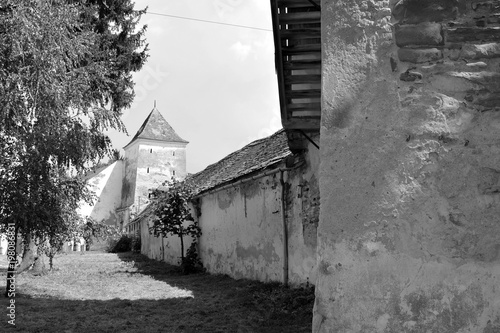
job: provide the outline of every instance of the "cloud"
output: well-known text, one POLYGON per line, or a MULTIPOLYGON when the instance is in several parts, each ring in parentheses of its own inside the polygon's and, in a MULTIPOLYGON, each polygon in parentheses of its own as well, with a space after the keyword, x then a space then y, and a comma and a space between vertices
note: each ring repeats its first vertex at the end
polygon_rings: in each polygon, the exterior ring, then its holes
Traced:
POLYGON ((241 9, 242 5, 244 5, 244 1, 242 0, 214 0, 213 3, 214 8, 219 18, 224 18, 233 14, 236 10, 241 9))
POLYGON ((277 112, 273 112, 274 114, 272 118, 270 120, 267 126, 263 128, 261 128, 257 134, 248 137, 242 142, 240 146, 242 147, 254 141, 262 138, 267 137, 275 133, 282 128, 281 120, 280 116, 275 113, 277 112))
POLYGON ((230 46, 230 50, 231 50, 236 53, 236 54, 241 61, 245 60, 251 51, 252 49, 252 45, 246 44, 244 44, 239 41, 230 46))

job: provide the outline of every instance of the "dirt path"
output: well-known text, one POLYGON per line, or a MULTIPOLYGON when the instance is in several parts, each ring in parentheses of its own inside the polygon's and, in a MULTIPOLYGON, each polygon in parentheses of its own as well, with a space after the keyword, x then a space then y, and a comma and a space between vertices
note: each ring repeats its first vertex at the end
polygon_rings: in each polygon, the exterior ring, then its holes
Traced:
MULTIPOLYGON (((56 270, 43 277, 35 277, 24 273, 18 276, 16 282, 16 332, 167 332, 229 332, 233 333, 259 332, 311 332, 313 292, 310 288, 294 290, 281 287, 277 284, 265 284, 244 280, 236 281, 228 277, 205 274, 185 275, 179 273, 176 267, 148 259, 144 256, 130 253, 122 254, 112 254, 87 251, 84 255, 73 253, 56 257, 55 264, 56 270)), ((0 331, 8 326, 6 312, 7 300, 1 293, 0 300, 2 309, 0 331)), ((5 257, 0 258, 0 288, 5 289, 5 257)))

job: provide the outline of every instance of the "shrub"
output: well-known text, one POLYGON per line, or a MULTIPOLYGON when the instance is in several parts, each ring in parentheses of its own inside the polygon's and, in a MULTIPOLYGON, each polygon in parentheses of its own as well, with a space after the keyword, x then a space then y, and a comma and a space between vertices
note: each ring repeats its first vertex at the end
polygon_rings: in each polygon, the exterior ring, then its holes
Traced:
POLYGON ((111 237, 106 240, 107 245, 106 243, 105 251, 109 253, 113 253, 113 249, 114 249, 118 241, 118 238, 112 237, 111 237))
POLYGON ((204 269, 203 270, 203 265, 198 255, 197 250, 197 242, 193 241, 188 249, 185 257, 181 258, 181 267, 184 273, 187 274, 202 272, 204 269))
POLYGON ((108 247, 107 252, 113 253, 126 252, 132 251, 132 248, 133 238, 127 235, 123 235, 118 239, 114 238, 110 238, 108 241, 108 247))
POLYGON ((141 240, 140 236, 136 236, 132 238, 132 243, 131 248, 132 246, 132 251, 136 253, 140 253, 141 251, 141 240))

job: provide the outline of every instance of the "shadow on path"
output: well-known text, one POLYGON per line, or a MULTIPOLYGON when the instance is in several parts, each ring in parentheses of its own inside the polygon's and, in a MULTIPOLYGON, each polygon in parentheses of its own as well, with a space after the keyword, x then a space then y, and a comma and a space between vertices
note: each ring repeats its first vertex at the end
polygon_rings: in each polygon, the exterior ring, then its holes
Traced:
POLYGON ((194 310, 204 314, 216 314, 231 319, 233 323, 237 325, 237 329, 232 332, 311 332, 312 310, 314 299, 314 289, 292 289, 286 288, 277 283, 263 283, 245 279, 235 280, 225 275, 213 275, 206 273, 191 274, 187 275, 183 274, 180 267, 171 265, 148 258, 144 255, 131 253, 117 254, 122 261, 132 263, 137 269, 136 273, 146 275, 175 287, 192 291, 194 298, 194 310))
MULTIPOLYGON (((313 295, 311 290, 291 290, 275 284, 265 284, 247 280, 234 280, 226 276, 203 274, 183 275, 177 267, 153 260, 139 254, 126 253, 117 255, 122 263, 110 254, 92 255, 78 255, 63 257, 66 262, 60 269, 42 278, 21 278, 22 282, 16 293, 16 329, 9 330, 7 310, 8 299, 0 295, 0 318, 4 318, 0 324, 0 332, 61 332, 65 333, 88 332, 175 332, 215 332, 248 333, 311 332, 313 295), (88 275, 85 281, 78 280, 78 275, 96 260, 105 268, 108 262, 128 269, 107 275, 104 269, 88 275), (191 297, 164 298, 167 289, 191 291, 191 297), (73 299, 79 289, 91 291, 85 293, 85 299, 73 299), (110 296, 98 294, 109 291, 111 287, 99 288, 100 284, 112 286, 115 293, 110 296), (63 294, 57 294, 56 283, 64 283, 63 294), (128 288, 123 291, 124 298, 134 296, 130 299, 119 298, 121 288, 128 288), (140 290, 144 286, 155 286, 156 290, 140 290), (73 278, 67 273, 73 271, 77 275, 73 278), (153 299, 156 292, 161 299, 153 299), (147 281, 160 281, 148 285, 147 281), (74 289, 73 295, 67 288, 74 289), (86 295, 94 291, 96 295, 86 295)), ((5 273, 0 273, 0 279, 5 280, 5 273)))

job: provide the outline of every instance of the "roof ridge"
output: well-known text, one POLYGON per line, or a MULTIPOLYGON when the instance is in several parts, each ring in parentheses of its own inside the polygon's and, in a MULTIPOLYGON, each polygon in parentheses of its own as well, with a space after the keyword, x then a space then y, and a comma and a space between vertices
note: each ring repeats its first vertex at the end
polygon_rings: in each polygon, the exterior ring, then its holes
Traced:
POLYGON ((291 153, 288 147, 286 132, 282 129, 271 135, 254 141, 246 145, 240 149, 229 154, 220 160, 207 166, 204 170, 190 176, 189 178, 195 186, 195 192, 200 193, 223 183, 228 182, 245 175, 268 167, 282 160, 291 153))
POLYGON ((282 128, 276 132, 263 138, 258 139, 253 141, 249 143, 245 146, 240 149, 243 149, 248 146, 253 146, 261 142, 261 141, 265 141, 271 138, 271 137, 279 135, 280 133, 284 131, 284 129, 282 128))
POLYGON ((262 141, 266 141, 270 139, 272 137, 277 136, 281 133, 285 131, 283 128, 276 132, 266 137, 255 140, 247 144, 241 148, 237 150, 230 153, 216 162, 210 164, 204 169, 194 174, 191 176, 195 176, 213 167, 214 167, 224 161, 244 150, 245 148, 254 146, 262 142, 262 141))

